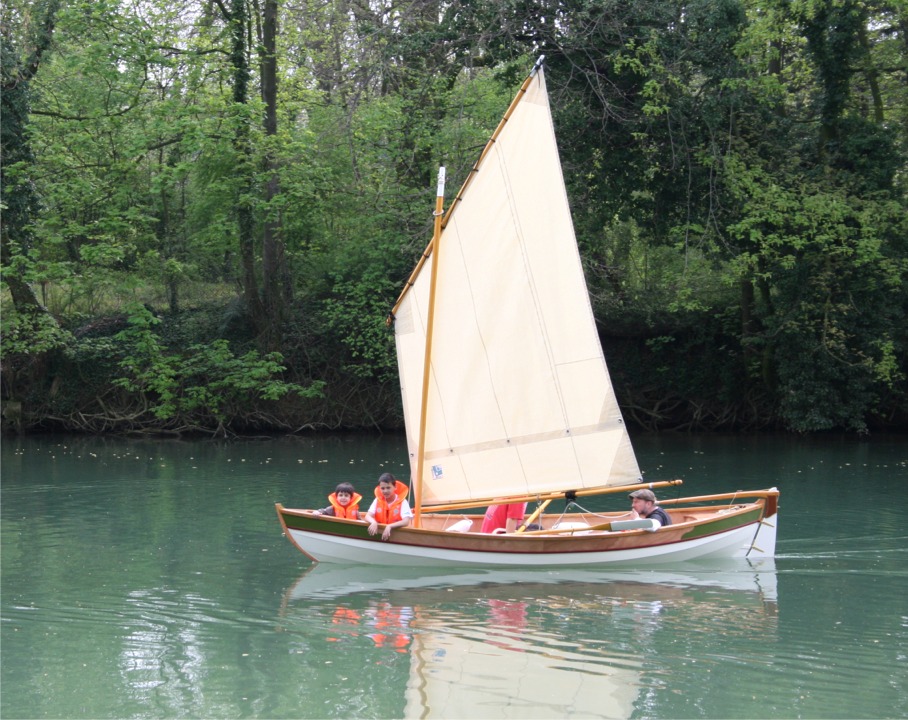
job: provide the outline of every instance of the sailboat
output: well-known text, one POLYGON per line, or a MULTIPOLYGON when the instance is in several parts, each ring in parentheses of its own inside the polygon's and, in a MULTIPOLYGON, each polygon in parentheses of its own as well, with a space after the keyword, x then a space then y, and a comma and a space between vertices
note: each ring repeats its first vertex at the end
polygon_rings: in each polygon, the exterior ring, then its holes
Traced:
POLYGON ((443 212, 445 169, 438 171, 433 237, 388 316, 395 335, 411 476, 410 491, 414 517, 409 527, 396 528, 387 541, 369 535, 364 521, 333 518, 275 504, 286 536, 313 561, 423 567, 482 566, 638 566, 712 559, 773 557, 775 550, 779 490, 775 488, 676 498, 659 503, 672 519, 671 525, 617 513, 590 512, 579 504, 583 497, 675 486, 682 481, 644 482, 610 379, 595 324, 574 231, 556 143, 541 57, 520 89, 448 210, 443 212), (488 505, 520 502, 536 503, 517 532, 496 535, 479 533, 482 515, 468 512, 488 505), (554 501, 565 501, 562 512, 547 511, 554 501))

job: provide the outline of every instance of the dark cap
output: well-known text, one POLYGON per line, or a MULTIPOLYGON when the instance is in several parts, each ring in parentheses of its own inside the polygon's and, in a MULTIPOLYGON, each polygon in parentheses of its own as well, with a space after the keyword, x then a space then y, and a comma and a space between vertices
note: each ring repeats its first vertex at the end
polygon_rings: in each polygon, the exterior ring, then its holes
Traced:
POLYGON ((648 489, 641 489, 633 492, 629 494, 629 498, 638 498, 642 499, 646 501, 656 502, 656 497, 652 491, 648 489))

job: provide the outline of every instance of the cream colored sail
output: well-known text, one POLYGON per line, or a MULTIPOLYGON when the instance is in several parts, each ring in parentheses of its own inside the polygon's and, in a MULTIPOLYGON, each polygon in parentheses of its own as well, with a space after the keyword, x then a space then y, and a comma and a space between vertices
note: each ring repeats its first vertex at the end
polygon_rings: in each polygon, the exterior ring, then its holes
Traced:
POLYGON ((412 478, 422 478, 422 507, 454 501, 488 499, 634 483, 640 479, 638 466, 614 395, 595 326, 574 233, 556 145, 544 76, 541 67, 525 84, 517 101, 448 216, 430 257, 415 274, 393 313, 412 478), (428 392, 423 403, 423 376, 432 264, 438 262, 428 392), (424 456, 419 468, 419 430, 422 408, 426 406, 424 456))

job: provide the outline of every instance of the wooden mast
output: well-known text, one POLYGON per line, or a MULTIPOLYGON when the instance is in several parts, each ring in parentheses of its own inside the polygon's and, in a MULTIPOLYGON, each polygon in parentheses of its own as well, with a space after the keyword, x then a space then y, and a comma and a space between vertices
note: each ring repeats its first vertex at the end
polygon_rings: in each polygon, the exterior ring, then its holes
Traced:
MULTIPOLYGON (((414 498, 414 527, 421 527, 423 476, 425 449, 426 420, 431 367, 431 354, 433 337, 438 265, 438 252, 432 252, 432 261, 424 359, 419 430, 414 498)), ((440 243, 443 212, 445 177, 445 167, 441 166, 438 175, 432 246, 436 251, 440 243)))

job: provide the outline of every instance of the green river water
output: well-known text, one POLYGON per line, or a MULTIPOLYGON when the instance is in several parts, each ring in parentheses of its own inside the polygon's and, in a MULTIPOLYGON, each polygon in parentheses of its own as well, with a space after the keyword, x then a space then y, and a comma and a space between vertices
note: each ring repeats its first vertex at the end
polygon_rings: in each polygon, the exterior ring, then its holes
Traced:
MULTIPOLYGON (((350 479, 367 498, 380 471, 408 476, 402 437, 338 436, 226 442, 56 437, 4 438, 2 445, 0 596, 0 717, 5 718, 905 718, 908 705, 908 437, 858 439, 737 436, 647 436, 633 438, 641 466, 650 480, 683 477, 687 494, 778 486, 782 492, 777 560, 763 567, 681 567, 672 572, 512 571, 425 573, 313 567, 282 535, 273 506, 320 507, 337 482, 350 479)), ((624 508, 627 499, 612 498, 601 509, 624 508)))

